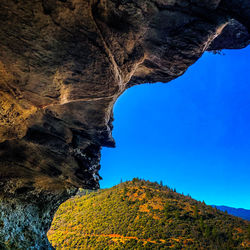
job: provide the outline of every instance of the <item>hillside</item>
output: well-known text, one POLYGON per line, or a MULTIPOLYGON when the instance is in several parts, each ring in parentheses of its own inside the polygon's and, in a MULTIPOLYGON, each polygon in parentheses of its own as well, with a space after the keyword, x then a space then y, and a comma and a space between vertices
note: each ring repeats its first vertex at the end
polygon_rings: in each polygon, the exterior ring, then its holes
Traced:
POLYGON ((53 246, 59 249, 168 249, 236 249, 246 249, 250 247, 250 226, 249 222, 243 220, 227 214, 203 203, 197 201, 188 196, 181 195, 165 186, 137 179, 133 179, 133 181, 122 183, 109 189, 101 190, 87 194, 78 195, 61 205, 53 221, 48 237, 53 246))

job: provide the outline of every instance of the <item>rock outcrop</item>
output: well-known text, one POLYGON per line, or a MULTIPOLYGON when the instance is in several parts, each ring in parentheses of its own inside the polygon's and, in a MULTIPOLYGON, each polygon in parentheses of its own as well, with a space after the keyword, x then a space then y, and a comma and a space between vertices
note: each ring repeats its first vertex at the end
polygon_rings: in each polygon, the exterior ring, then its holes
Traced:
POLYGON ((0 5, 0 201, 0 242, 1 246, 19 247, 23 249, 50 249, 46 234, 58 205, 76 192, 78 187, 98 189, 100 177, 98 173, 101 147, 115 147, 112 136, 113 106, 118 97, 128 88, 136 84, 160 82, 168 82, 180 76, 207 50, 219 50, 227 48, 243 48, 249 44, 250 1, 246 0, 124 0, 1 0, 0 5))

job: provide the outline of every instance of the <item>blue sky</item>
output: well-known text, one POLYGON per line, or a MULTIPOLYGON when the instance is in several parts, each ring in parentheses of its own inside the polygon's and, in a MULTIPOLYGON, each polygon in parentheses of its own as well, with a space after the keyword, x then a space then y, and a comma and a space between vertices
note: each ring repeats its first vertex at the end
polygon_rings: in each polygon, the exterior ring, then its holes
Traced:
POLYGON ((250 68, 249 60, 250 56, 250 47, 240 50, 224 50, 225 56, 207 53, 182 76, 172 82, 165 84, 159 83, 136 86, 126 91, 117 101, 114 108, 114 125, 113 136, 116 141, 116 149, 103 148, 100 173, 103 178, 101 182, 101 188, 110 187, 120 182, 121 177, 123 181, 138 177, 155 181, 161 181, 169 186, 185 194, 190 194, 193 198, 204 201, 208 204, 225 205, 250 209, 250 78, 249 74, 250 68))

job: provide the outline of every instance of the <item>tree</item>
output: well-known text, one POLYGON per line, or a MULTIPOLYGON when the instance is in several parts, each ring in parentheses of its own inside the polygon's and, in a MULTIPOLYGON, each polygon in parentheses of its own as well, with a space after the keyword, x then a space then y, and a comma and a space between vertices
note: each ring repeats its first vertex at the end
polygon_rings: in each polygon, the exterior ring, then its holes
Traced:
POLYGON ((210 234, 211 234, 211 230, 210 226, 206 225, 205 226, 205 231, 204 236, 207 238, 209 238, 210 234))
POLYGON ((197 220, 198 216, 198 206, 196 204, 194 207, 194 216, 197 220))
POLYGON ((204 230, 204 222, 202 216, 200 219, 200 229, 202 233, 204 230))

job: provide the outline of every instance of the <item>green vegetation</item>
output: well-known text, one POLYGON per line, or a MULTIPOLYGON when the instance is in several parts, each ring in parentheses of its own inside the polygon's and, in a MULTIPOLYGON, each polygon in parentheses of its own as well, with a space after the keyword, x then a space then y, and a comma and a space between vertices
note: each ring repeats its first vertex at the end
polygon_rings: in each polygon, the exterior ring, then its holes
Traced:
POLYGON ((95 192, 80 194, 61 205, 55 217, 51 228, 48 234, 49 239, 53 246, 59 249, 170 249, 250 249, 249 228, 249 222, 243 220, 227 214, 193 199, 189 196, 182 195, 161 184, 153 183, 135 178, 131 181, 120 184, 109 189, 100 190, 95 192))

